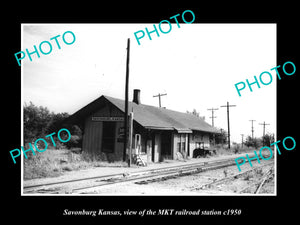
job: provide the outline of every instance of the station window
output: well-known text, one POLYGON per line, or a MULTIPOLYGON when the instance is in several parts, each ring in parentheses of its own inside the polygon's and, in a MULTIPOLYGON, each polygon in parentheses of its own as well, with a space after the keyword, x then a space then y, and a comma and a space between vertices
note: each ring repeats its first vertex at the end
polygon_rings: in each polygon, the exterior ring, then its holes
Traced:
POLYGON ((195 142, 196 146, 196 148, 200 148, 203 149, 204 147, 204 142, 195 142))
POLYGON ((180 152, 181 150, 181 143, 179 141, 177 144, 177 152, 180 152))
POLYGON ((185 142, 178 142, 177 145, 177 152, 181 152, 185 151, 185 142))
POLYGON ((182 146, 181 147, 182 149, 180 150, 185 151, 185 142, 182 142, 181 144, 182 146))

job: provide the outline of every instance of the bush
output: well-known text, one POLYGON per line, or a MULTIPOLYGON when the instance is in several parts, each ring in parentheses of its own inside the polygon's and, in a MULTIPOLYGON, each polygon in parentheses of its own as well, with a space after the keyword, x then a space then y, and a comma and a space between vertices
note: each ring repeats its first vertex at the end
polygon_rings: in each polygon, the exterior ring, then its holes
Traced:
POLYGON ((70 140, 67 142, 65 144, 68 149, 81 147, 82 143, 82 138, 78 135, 72 135, 70 140))
POLYGON ((83 152, 81 154, 75 153, 70 150, 64 149, 57 149, 59 150, 51 149, 47 149, 46 151, 41 153, 37 152, 35 156, 31 156, 27 159, 24 159, 24 179, 30 179, 46 177, 55 177, 60 175, 67 171, 73 171, 77 170, 90 168, 95 167, 127 167, 127 163, 120 161, 115 161, 114 157, 110 154, 101 153, 97 154, 90 154, 83 152))
MULTIPOLYGON (((48 148, 51 147, 58 149, 64 148, 65 146, 70 149, 70 148, 81 147, 82 141, 82 132, 80 127, 76 125, 64 124, 65 119, 69 117, 68 113, 57 113, 51 112, 47 107, 39 106, 35 106, 32 102, 28 103, 30 104, 24 103, 24 109, 23 107, 24 115, 24 145, 28 143, 34 143, 36 139, 40 138, 44 138, 48 144, 48 148), (65 128, 69 130, 71 134, 71 138, 68 142, 64 143, 60 142, 57 137, 57 133, 58 132, 61 128, 65 128), (46 138, 44 137, 54 132, 56 133, 56 134, 52 136, 56 145, 55 147, 50 139, 50 137, 46 138)), ((44 143, 39 141, 40 149, 44 149, 44 143)))
POLYGON ((233 150, 234 154, 238 154, 240 150, 240 147, 237 143, 235 146, 234 144, 233 150))

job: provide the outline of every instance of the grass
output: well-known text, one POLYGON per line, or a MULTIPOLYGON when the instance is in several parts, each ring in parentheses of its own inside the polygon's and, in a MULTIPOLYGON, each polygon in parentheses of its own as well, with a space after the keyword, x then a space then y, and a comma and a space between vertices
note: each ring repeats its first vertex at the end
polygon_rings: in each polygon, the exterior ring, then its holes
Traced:
POLYGON ((259 168, 259 169, 254 170, 246 174, 246 177, 245 175, 244 180, 248 181, 255 178, 261 178, 264 174, 263 170, 261 169, 263 168, 259 168))
MULTIPOLYGON (((24 159, 24 178, 25 180, 37 178, 54 177, 60 176, 65 172, 91 168, 96 167, 128 167, 127 163, 122 161, 114 161, 111 157, 104 155, 91 155, 84 153, 80 153, 75 149, 71 150, 63 149, 47 149, 46 151, 41 153, 37 152, 35 156, 28 153, 28 159, 24 159)), ((216 155, 233 155, 237 153, 241 153, 250 152, 257 149, 251 148, 241 148, 238 146, 234 146, 230 149, 222 146, 215 146, 216 151, 216 155)), ((215 157, 213 155, 207 157, 215 157)))
POLYGON ((252 152, 257 149, 253 147, 249 147, 243 146, 243 148, 240 147, 242 146, 236 145, 232 145, 230 149, 225 145, 224 146, 218 145, 217 144, 214 148, 216 149, 216 155, 232 155, 240 153, 247 153, 252 152))
POLYGON ((127 163, 122 161, 112 162, 103 161, 103 157, 93 155, 93 156, 83 153, 75 153, 69 150, 65 149, 47 149, 46 151, 41 153, 37 152, 35 156, 31 154, 26 160, 24 157, 24 178, 25 180, 37 178, 56 177, 61 175, 67 171, 74 171, 78 170, 91 168, 96 167, 126 167, 127 163))

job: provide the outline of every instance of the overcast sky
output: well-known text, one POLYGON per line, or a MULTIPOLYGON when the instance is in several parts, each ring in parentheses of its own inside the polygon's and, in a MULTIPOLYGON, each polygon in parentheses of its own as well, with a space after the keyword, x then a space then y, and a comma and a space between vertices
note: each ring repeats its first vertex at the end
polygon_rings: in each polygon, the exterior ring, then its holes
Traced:
POLYGON ((167 34, 160 33, 160 38, 153 32, 151 41, 147 36, 140 40, 141 46, 136 43, 134 32, 147 29, 152 30, 154 24, 22 24, 22 51, 28 50, 33 52, 33 45, 39 46, 42 41, 51 41, 53 49, 49 55, 40 54, 40 58, 33 54, 31 63, 27 56, 22 62, 22 83, 23 91, 22 102, 32 101, 35 105, 48 107, 52 111, 73 113, 102 95, 124 99, 127 37, 131 39, 130 54, 130 101, 134 88, 141 89, 141 103, 149 105, 158 106, 158 99, 152 96, 160 93, 168 93, 162 99, 162 106, 174 110, 184 112, 196 109, 211 125, 211 112, 208 108, 219 108, 215 114, 215 126, 227 130, 227 119, 226 108, 220 108, 228 102, 237 106, 230 109, 231 141, 241 142, 241 134, 251 135, 251 124, 249 120, 254 119, 254 136, 258 137, 262 136, 263 128, 259 123, 265 122, 271 124, 266 127, 266 132, 275 133, 276 125, 276 85, 275 72, 269 70, 276 66, 276 24, 180 24, 180 29, 173 23, 171 32, 167 34), (261 85, 260 90, 255 84, 251 93, 248 88, 241 91, 242 97, 238 96, 234 84, 245 80, 254 81, 254 74, 258 77, 262 71, 269 71, 273 76, 273 82, 267 86, 261 85), (57 49, 55 41, 49 39, 55 36, 61 35, 66 31, 72 31, 76 37, 76 41, 71 45, 67 45, 58 37, 61 49, 57 49))

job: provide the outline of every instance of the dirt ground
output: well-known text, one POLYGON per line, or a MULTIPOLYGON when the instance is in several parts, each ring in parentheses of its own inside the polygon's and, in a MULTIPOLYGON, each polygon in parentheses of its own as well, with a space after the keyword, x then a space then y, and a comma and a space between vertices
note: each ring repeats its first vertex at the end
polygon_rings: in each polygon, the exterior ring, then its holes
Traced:
MULTIPOLYGON (((242 190, 254 182, 258 182, 268 167, 258 171, 258 173, 247 175, 238 179, 234 179, 224 183, 207 188, 200 189, 198 188, 217 179, 221 179, 227 176, 231 176, 238 173, 237 165, 224 168, 200 173, 192 175, 179 177, 162 181, 154 182, 150 182, 146 184, 130 183, 118 183, 111 186, 106 186, 99 188, 94 188, 85 194, 112 195, 237 195, 242 190)), ((243 154, 235 154, 233 155, 220 155, 212 157, 192 159, 181 161, 166 161, 159 163, 149 164, 148 167, 140 167, 134 166, 129 168, 125 165, 105 164, 94 165, 95 167, 77 170, 65 171, 58 177, 49 177, 34 179, 23 180, 23 185, 28 186, 83 178, 116 174, 128 174, 145 171, 150 169, 154 169, 172 166, 186 165, 190 163, 201 162, 206 162, 212 160, 218 160, 230 158, 235 159, 243 154)), ((64 192, 61 193, 71 194, 72 190, 77 188, 81 185, 86 186, 92 185, 92 181, 86 180, 79 183, 68 183, 58 189, 64 192)), ((266 185, 262 188, 260 193, 271 194, 275 193, 274 179, 266 183, 266 185)), ((72 158, 73 159, 66 159, 70 165, 81 165, 84 163, 79 161, 72 158)), ((271 162, 271 160, 266 161, 262 160, 260 164, 256 161, 253 162, 253 168, 271 162)), ((252 168, 246 162, 242 167, 242 172, 252 168)), ((38 163, 45 168, 46 164, 42 160, 38 163)), ((254 191, 250 189, 244 191, 243 195, 254 191)), ((56 156, 55 161, 60 160, 59 163, 61 164, 62 159, 56 156)), ((51 159, 54 159, 53 153, 50 155, 51 159)), ((38 171, 40 169, 36 167, 31 167, 38 171)), ((35 161, 36 162, 39 157, 37 157, 35 161)))
MULTIPOLYGON (((204 172, 192 175, 179 177, 175 179, 170 179, 157 182, 152 182, 145 184, 128 183, 122 184, 116 184, 112 186, 92 189, 87 194, 114 195, 236 195, 253 193, 257 187, 257 184, 247 189, 242 193, 238 193, 242 190, 248 187, 252 184, 259 182, 265 173, 272 167, 274 168, 274 164, 273 164, 260 168, 256 172, 252 172, 236 179, 228 181, 212 187, 201 189, 197 189, 203 185, 224 177, 234 175, 238 173, 236 165, 225 168, 204 172)), ((259 194, 271 195, 275 195, 275 179, 270 179, 261 190, 259 194)), ((257 163, 253 163, 253 168, 258 167, 271 162, 272 161, 263 161, 259 164, 257 163)), ((243 167, 243 171, 251 169, 250 165, 248 165, 243 167)))
MULTIPOLYGON (((110 168, 114 171, 114 168, 127 168, 127 162, 118 161, 112 162, 108 162, 101 157, 101 155, 91 155, 84 153, 78 153, 78 149, 69 150, 65 149, 47 149, 47 151, 40 153, 38 153, 34 156, 29 154, 28 159, 24 159, 23 168, 23 175, 24 181, 39 179, 53 178, 57 179, 61 179, 61 177, 70 175, 73 171, 77 176, 81 174, 81 171, 86 170, 92 171, 98 168, 105 170, 106 168, 110 168)), ((209 156, 204 158, 200 158, 196 159, 192 158, 187 159, 186 161, 191 161, 195 160, 200 161, 204 160, 205 161, 211 158, 220 159, 232 156, 237 156, 238 158, 239 154, 234 154, 234 148, 231 150, 221 148, 217 150, 217 155, 209 156)), ((179 160, 164 160, 164 162, 156 163, 154 164, 162 165, 170 163, 177 163, 179 160)), ((253 152, 253 149, 250 148, 246 149, 240 149, 239 152, 240 154, 249 152, 249 153, 253 152)), ((136 165, 132 165, 132 168, 138 167, 136 165)), ((147 167, 155 167, 155 165, 150 165, 147 167)), ((101 174, 101 170, 97 172, 101 174)))

